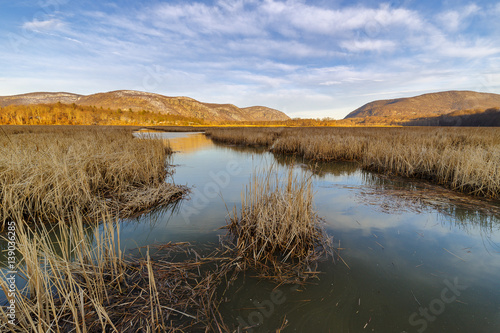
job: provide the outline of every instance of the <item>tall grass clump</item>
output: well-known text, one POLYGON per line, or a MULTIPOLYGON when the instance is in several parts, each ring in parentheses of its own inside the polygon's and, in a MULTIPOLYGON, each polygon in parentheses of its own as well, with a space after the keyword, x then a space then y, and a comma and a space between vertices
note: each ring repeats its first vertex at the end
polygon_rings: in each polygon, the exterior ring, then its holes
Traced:
POLYGON ((0 132, 0 224, 4 224, 7 220, 43 221, 48 222, 66 219, 72 215, 81 213, 88 218, 99 215, 103 210, 112 211, 123 216, 128 216, 172 201, 181 197, 185 193, 185 189, 166 182, 166 178, 171 172, 166 161, 171 151, 167 141, 134 138, 129 130, 124 129, 102 128, 76 129, 55 127, 44 131, 35 131, 30 133, 20 132, 16 134, 0 132))
POLYGON ((255 172, 251 179, 250 183, 242 194, 240 213, 234 208, 227 224, 228 233, 225 240, 226 246, 236 253, 236 257, 242 260, 245 267, 254 268, 264 277, 270 277, 281 281, 294 282, 306 279, 309 273, 314 272, 315 263, 321 256, 331 254, 330 240, 321 226, 321 220, 314 210, 312 182, 310 177, 295 175, 291 168, 286 177, 280 176, 274 167, 266 171, 255 172))
MULTIPOLYGON (((84 224, 82 217, 75 217, 70 221, 61 221, 50 229, 43 223, 36 224, 36 232, 25 223, 17 224, 17 243, 19 255, 24 259, 18 263, 18 279, 25 278, 27 285, 16 292, 16 320, 14 326, 10 323, 5 309, 0 306, 0 332, 42 333, 69 332, 153 332, 184 331, 191 329, 218 331, 224 328, 217 310, 218 301, 214 297, 217 284, 216 274, 205 274, 201 268, 212 260, 192 256, 184 261, 174 261, 174 257, 185 253, 188 249, 187 244, 170 244, 155 246, 151 250, 145 249, 143 255, 125 256, 120 249, 120 227, 108 216, 101 217, 102 225, 89 227, 84 224)), ((4 291, 8 289, 4 275, 0 280, 0 286, 4 291)))

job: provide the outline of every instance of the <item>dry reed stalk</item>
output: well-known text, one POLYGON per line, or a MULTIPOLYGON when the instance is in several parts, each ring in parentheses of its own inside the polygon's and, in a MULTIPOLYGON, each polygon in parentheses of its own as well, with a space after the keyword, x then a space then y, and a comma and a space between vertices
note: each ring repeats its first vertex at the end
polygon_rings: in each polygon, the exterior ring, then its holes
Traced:
POLYGON ((281 177, 272 166, 268 171, 254 173, 250 183, 242 194, 240 215, 234 208, 227 225, 228 233, 224 240, 224 244, 245 267, 255 268, 261 277, 271 278, 284 282, 301 282, 314 275, 308 273, 316 271, 313 267, 318 259, 324 255, 332 255, 331 241, 327 236, 320 223, 320 219, 315 212, 313 205, 312 181, 310 177, 294 175, 291 167, 286 178, 281 177))
MULTIPOLYGON (((101 227, 86 227, 81 216, 70 222, 62 221, 55 227, 48 229, 45 224, 40 224, 36 233, 25 224, 20 224, 18 228, 18 250, 24 261, 18 267, 21 276, 27 277, 26 288, 17 291, 16 308, 17 322, 15 326, 9 325, 5 311, 0 311, 0 331, 21 332, 139 332, 155 332, 182 331, 188 329, 201 330, 207 327, 229 331, 220 318, 215 290, 224 275, 220 270, 207 271, 199 268, 208 265, 217 259, 201 258, 192 259, 188 252, 189 244, 168 244, 155 247, 156 251, 153 256, 141 257, 124 257, 119 249, 119 227, 107 216, 103 216, 101 227), (184 253, 188 258, 184 261, 172 261, 173 257, 184 253)), ((6 288, 4 279, 0 279, 1 287, 6 288)))

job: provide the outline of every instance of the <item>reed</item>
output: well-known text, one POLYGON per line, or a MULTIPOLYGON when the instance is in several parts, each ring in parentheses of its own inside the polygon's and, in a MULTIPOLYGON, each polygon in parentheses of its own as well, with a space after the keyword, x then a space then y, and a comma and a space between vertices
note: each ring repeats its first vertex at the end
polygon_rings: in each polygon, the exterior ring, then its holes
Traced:
POLYGON ((0 224, 4 224, 7 220, 48 222, 67 219, 73 215, 81 213, 89 219, 99 215, 103 210, 111 211, 122 216, 129 216, 181 198, 187 190, 165 181, 171 172, 166 162, 171 150, 167 141, 134 138, 130 130, 119 128, 76 128, 78 129, 52 127, 34 131, 30 133, 6 131, 0 134, 0 224))
MULTIPOLYGON (((201 268, 214 260, 207 258, 196 258, 194 254, 188 255, 189 244, 169 244, 153 247, 154 257, 147 248, 146 256, 125 256, 120 249, 119 225, 108 216, 103 216, 100 227, 86 227, 82 218, 75 216, 71 223, 60 221, 58 225, 50 229, 44 224, 38 224, 36 233, 24 223, 18 224, 17 235, 18 250, 23 259, 18 268, 19 274, 27 280, 26 287, 16 292, 16 324, 10 325, 4 309, 0 306, 0 332, 7 332, 160 332, 207 328, 227 330, 221 320, 217 310, 217 301, 214 297, 215 289, 219 282, 213 272, 206 273, 201 268), (186 254, 186 261, 175 261, 173 257, 186 254)), ((1 288, 7 290, 5 279, 0 279, 1 288)))
POLYGON ((282 128, 268 128, 264 127, 262 128, 207 128, 204 133, 209 137, 211 137, 213 141, 228 144, 242 144, 250 146, 270 146, 283 130, 282 128))
MULTIPOLYGON (((1 222, 15 221, 19 277, 26 280, 26 287, 16 292, 16 326, 10 325, 4 308, 0 307, 0 331, 11 332, 159 332, 197 325, 204 327, 212 325, 212 294, 206 292, 216 284, 206 282, 199 269, 204 262, 197 260, 175 263, 169 260, 171 251, 183 252, 187 249, 166 244, 167 254, 159 259, 125 256, 121 253, 118 219, 161 207, 183 197, 188 189, 167 182, 172 172, 166 161, 172 151, 167 141, 134 138, 130 128, 68 127, 7 127, 0 135, 0 164, 1 222), (163 274, 169 274, 167 279, 163 280, 163 274)), ((7 290, 6 275, 0 281, 3 291, 7 290)))
POLYGON ((312 184, 311 178, 304 175, 294 175, 292 167, 289 171, 287 176, 282 178, 273 166, 270 170, 255 172, 250 183, 242 193, 241 208, 239 214, 234 207, 227 226, 228 232, 224 241, 225 245, 234 253, 236 258, 242 260, 243 266, 256 269, 260 276, 275 279, 281 282, 302 282, 314 274, 316 261, 321 257, 332 253, 330 240, 321 226, 321 220, 314 210, 312 184))
MULTIPOLYGON (((312 160, 329 161, 356 161, 365 169, 393 175, 424 179, 464 193, 496 199, 500 199, 500 132, 495 128, 433 128, 299 128, 273 129, 277 133, 267 146, 271 151, 281 154, 296 154, 312 160)), ((216 141, 221 135, 226 142, 230 141, 234 144, 252 142, 267 132, 257 128, 247 128, 244 132, 237 128, 220 130, 212 129, 209 136, 216 141)))

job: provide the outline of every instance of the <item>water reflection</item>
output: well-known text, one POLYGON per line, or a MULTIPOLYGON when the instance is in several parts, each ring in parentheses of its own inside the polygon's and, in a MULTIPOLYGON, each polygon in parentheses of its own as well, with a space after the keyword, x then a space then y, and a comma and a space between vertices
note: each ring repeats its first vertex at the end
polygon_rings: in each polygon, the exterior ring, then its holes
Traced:
MULTIPOLYGON (((452 219, 455 227, 466 230, 470 228, 481 228, 483 232, 489 233, 500 228, 500 206, 498 202, 482 198, 473 197, 422 181, 397 178, 389 178, 383 175, 365 172, 362 176, 365 184, 357 187, 356 197, 359 202, 370 205, 385 213, 414 212, 419 213, 436 211, 452 219)), ((441 219, 445 222, 450 219, 441 219)))
MULTIPOLYGON (((500 283, 497 278, 500 271, 498 216, 498 204, 482 199, 471 198, 422 182, 385 177, 360 170, 355 163, 334 163, 314 164, 296 157, 272 155, 271 162, 285 168, 291 165, 315 173, 315 201, 319 214, 325 218, 326 227, 339 243, 344 260, 349 264, 350 269, 341 264, 322 263, 322 278, 300 291, 254 279, 251 273, 239 278, 227 293, 228 301, 222 305, 223 316, 235 326, 256 325, 252 331, 265 332, 274 330, 282 325, 284 318, 288 320, 288 331, 343 332, 416 332, 423 327, 421 315, 411 317, 439 298, 446 285, 444 281, 452 282, 456 279, 467 288, 453 303, 446 303, 442 313, 426 323, 426 332, 491 332, 500 330, 500 283), (270 303, 272 293, 278 287, 286 301, 280 304, 270 303)), ((257 161, 259 157, 269 153, 256 152, 246 147, 225 147, 234 151, 239 159, 257 161)), ((241 188, 245 181, 233 185, 241 188)))
POLYGON ((302 157, 294 155, 273 154, 274 160, 277 164, 284 167, 295 166, 299 167, 313 174, 319 179, 325 179, 328 175, 339 176, 358 176, 363 173, 356 162, 338 162, 334 163, 317 161, 311 161, 307 160, 302 157))
MULTIPOLYGON (((22 227, 17 224, 16 231, 17 235, 15 245, 16 249, 15 264, 22 268, 25 263, 24 259, 19 252, 19 240, 21 228, 25 228, 22 234, 26 234, 29 243, 35 237, 44 237, 50 240, 46 243, 51 245, 50 251, 55 254, 63 258, 63 252, 72 260, 76 257, 71 250, 76 245, 66 241, 64 238, 67 233, 68 226, 63 224, 59 224, 51 226, 41 224, 37 225, 33 224, 22 227)), ((8 244, 5 234, 0 234, 0 276, 6 276, 15 275, 15 284, 18 290, 22 290, 29 295, 29 291, 25 289, 31 276, 25 276, 22 271, 14 270, 8 266, 7 252, 8 244)), ((97 226, 85 225, 82 231, 84 241, 91 244, 95 243, 95 231, 97 226)), ((7 305, 8 303, 5 290, 0 289, 0 305, 7 305)), ((43 252, 38 255, 42 256, 43 252)))

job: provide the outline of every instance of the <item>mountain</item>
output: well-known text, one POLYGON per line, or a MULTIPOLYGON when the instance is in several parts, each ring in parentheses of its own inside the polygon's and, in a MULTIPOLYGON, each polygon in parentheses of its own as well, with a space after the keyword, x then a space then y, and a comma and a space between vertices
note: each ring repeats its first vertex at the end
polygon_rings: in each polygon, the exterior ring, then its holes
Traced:
POLYGON ((348 114, 344 119, 353 118, 384 117, 389 118, 410 120, 425 117, 436 117, 463 110, 485 110, 491 108, 500 107, 500 94, 472 92, 474 91, 447 91, 445 92, 431 93, 409 98, 403 98, 387 100, 380 100, 368 103, 348 114))
POLYGON ((290 119, 287 115, 280 111, 270 108, 260 106, 241 108, 231 104, 222 104, 204 103, 188 97, 169 97, 158 94, 137 91, 123 90, 87 95, 81 95, 62 92, 55 93, 43 92, 30 93, 26 94, 0 97, 0 106, 38 104, 50 104, 59 102, 67 104, 75 103, 76 105, 89 106, 94 106, 98 108, 118 110, 117 109, 137 111, 149 111, 157 113, 204 119, 214 121, 257 121, 286 120, 290 119))
POLYGON ((9 96, 0 96, 0 107, 12 105, 18 105, 41 104, 50 104, 59 102, 69 104, 77 102, 81 95, 74 94, 70 93, 59 92, 55 93, 47 92, 36 92, 34 93, 29 93, 17 95, 9 96))

